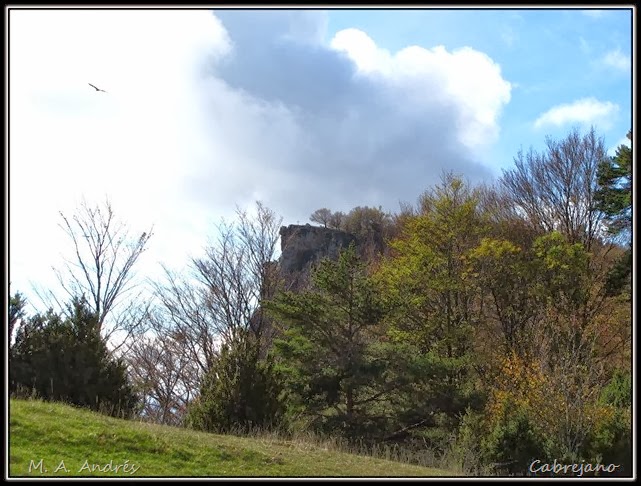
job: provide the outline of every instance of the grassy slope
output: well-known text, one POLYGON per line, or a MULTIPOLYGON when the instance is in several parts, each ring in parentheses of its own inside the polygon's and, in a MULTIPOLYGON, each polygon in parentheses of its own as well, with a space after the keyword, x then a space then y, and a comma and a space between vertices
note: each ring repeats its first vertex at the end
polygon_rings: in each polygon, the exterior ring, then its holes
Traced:
POLYGON ((220 476, 323 476, 452 476, 451 472, 332 451, 301 443, 208 434, 177 428, 115 419, 61 404, 11 399, 10 404, 9 443, 10 476, 41 475, 66 476, 129 476, 135 465, 138 469, 132 476, 191 477, 220 476), (97 464, 103 467, 111 462, 113 466, 125 464, 128 459, 128 470, 92 472, 82 466, 97 464), (42 459, 42 473, 34 467, 42 459))

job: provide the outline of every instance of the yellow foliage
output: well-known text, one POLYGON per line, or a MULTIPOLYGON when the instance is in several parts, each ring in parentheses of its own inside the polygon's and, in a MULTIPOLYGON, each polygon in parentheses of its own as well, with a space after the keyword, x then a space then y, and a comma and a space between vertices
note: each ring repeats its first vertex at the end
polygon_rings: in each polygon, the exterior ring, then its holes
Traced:
POLYGON ((493 424, 499 420, 507 404, 519 409, 527 411, 529 416, 541 425, 545 423, 555 414, 559 412, 558 408, 560 397, 554 391, 537 361, 529 361, 519 356, 514 351, 502 359, 488 405, 488 417, 493 424))

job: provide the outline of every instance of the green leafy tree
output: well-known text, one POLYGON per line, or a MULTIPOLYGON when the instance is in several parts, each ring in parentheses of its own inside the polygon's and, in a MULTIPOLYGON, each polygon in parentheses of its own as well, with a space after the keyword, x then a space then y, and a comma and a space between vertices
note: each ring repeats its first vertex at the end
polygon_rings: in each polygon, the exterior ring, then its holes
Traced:
POLYGON ((121 360, 111 358, 106 345, 100 336, 98 319, 85 300, 73 299, 67 311, 68 318, 64 318, 50 310, 44 315, 35 315, 19 329, 15 344, 11 350, 10 377, 11 392, 26 391, 46 400, 64 401, 113 415, 127 417, 135 413, 138 398, 129 383, 126 366, 121 360))
POLYGON ((472 383, 474 356, 474 339, 481 315, 480 293, 468 265, 470 253, 478 244, 486 225, 479 208, 478 194, 463 183, 460 178, 447 173, 441 185, 423 195, 415 215, 406 218, 401 229, 401 236, 390 243, 391 254, 382 264, 377 276, 382 282, 395 308, 388 318, 390 340, 397 345, 404 344, 413 345, 429 371, 419 376, 406 403, 406 422, 423 424, 412 433, 426 433, 436 448, 456 426, 460 416, 468 406, 478 407, 478 397, 472 383))
MULTIPOLYGON (((560 232, 554 231, 536 239, 533 246, 533 251, 537 270, 538 288, 541 298, 547 299, 554 308, 568 316, 578 316, 589 304, 590 295, 589 291, 588 272, 589 255, 581 243, 570 243, 560 232)), ((589 317, 584 311, 583 313, 584 320, 589 317)))
POLYGON ((481 450, 486 461, 490 463, 495 472, 502 475, 523 475, 528 470, 528 466, 536 459, 542 460, 547 457, 545 438, 532 423, 529 414, 514 404, 506 402, 501 415, 488 435, 481 442, 481 450))
POLYGON ((471 284, 467 261, 470 253, 478 244, 484 228, 484 223, 478 212, 476 196, 456 177, 449 175, 435 191, 426 194, 421 198, 421 214, 408 220, 401 237, 391 243, 393 254, 383 267, 381 276, 386 281, 389 291, 401 302, 400 313, 394 326, 395 331, 416 344, 425 352, 432 350, 447 358, 455 358, 463 356, 470 350, 472 325, 478 317, 474 312, 474 302, 478 290, 471 284))
POLYGON ((631 372, 617 369, 607 384, 602 390, 599 398, 600 412, 595 425, 591 431, 586 449, 586 456, 600 460, 602 464, 610 463, 620 465, 615 474, 617 476, 630 476, 632 469, 632 380, 631 372))
POLYGON ((541 308, 532 287, 535 273, 534 263, 527 251, 505 239, 483 238, 479 246, 471 251, 469 255, 470 270, 486 304, 484 308, 484 323, 493 331, 492 323, 496 322, 503 338, 503 352, 508 353, 513 350, 523 357, 527 352, 531 341, 532 327, 536 325, 541 312, 541 308))
POLYGON ((613 375, 608 384, 602 391, 600 399, 603 403, 621 408, 632 407, 632 377, 630 371, 616 370, 613 375))

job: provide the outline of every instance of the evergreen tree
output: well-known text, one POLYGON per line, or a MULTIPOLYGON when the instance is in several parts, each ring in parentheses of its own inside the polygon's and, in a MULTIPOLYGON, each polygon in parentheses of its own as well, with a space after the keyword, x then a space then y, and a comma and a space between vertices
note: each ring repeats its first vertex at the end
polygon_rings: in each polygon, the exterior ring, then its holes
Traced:
POLYGON ((386 312, 386 303, 352 244, 339 255, 338 261, 323 260, 313 274, 311 288, 302 293, 284 292, 267 304, 274 316, 286 327, 282 338, 275 342, 280 368, 284 374, 289 395, 289 412, 317 432, 344 436, 349 439, 382 436, 388 427, 387 401, 394 392, 408 382, 408 378, 399 372, 399 363, 386 342, 382 322, 386 312))
POLYGON ((255 427, 263 428, 277 425, 282 417, 283 407, 280 398, 282 388, 271 357, 260 359, 260 343, 249 332, 245 332, 224 344, 210 371, 204 377, 199 398, 191 406, 188 416, 188 422, 191 427, 201 430, 222 433, 227 433, 236 431, 247 432, 255 427))
MULTIPOLYGON (((630 237, 631 226, 632 196, 632 148, 622 144, 618 148, 614 157, 601 162, 598 168, 597 175, 599 187, 597 194, 597 200, 598 208, 606 214, 606 221, 610 233, 617 236, 622 234, 626 237, 630 237)), ((631 142, 631 131, 626 135, 631 142)))
POLYGON ((128 381, 126 366, 122 361, 110 357, 107 346, 100 337, 98 321, 85 300, 75 298, 68 309, 69 317, 65 319, 51 310, 44 315, 35 315, 19 329, 15 344, 11 350, 10 385, 12 392, 26 391, 46 400, 66 401, 73 404, 114 415, 128 417, 135 411, 138 399, 128 381))
POLYGON ((11 347, 11 341, 16 324, 20 321, 25 317, 25 311, 26 301, 21 293, 18 292, 11 296, 9 300, 8 338, 11 347))
MULTIPOLYGON (((596 198, 598 207, 606 216, 605 220, 610 234, 616 238, 626 240, 628 247, 626 251, 616 263, 612 269, 607 284, 609 295, 618 294, 630 280, 632 264, 631 234, 632 226, 632 148, 625 145, 620 145, 614 158, 605 160, 599 165, 597 174, 599 187, 596 198)), ((626 135, 631 142, 631 131, 626 135)))

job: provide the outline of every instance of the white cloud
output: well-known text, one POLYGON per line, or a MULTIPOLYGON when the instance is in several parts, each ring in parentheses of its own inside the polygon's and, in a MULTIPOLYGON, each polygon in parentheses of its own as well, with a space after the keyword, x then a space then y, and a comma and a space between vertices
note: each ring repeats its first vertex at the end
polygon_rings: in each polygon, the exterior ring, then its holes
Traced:
POLYGON ((345 52, 348 56, 355 64, 360 72, 367 73, 379 72, 389 73, 392 69, 392 58, 390 54, 387 50, 378 48, 376 44, 367 34, 356 28, 345 29, 336 33, 330 44, 334 49, 345 52))
POLYGON ((392 55, 389 51, 379 48, 368 35, 357 29, 347 29, 337 33, 331 43, 333 48, 346 53, 364 75, 380 78, 400 92, 410 93, 412 99, 410 103, 426 106, 437 101, 452 104, 458 112, 460 140, 471 148, 478 148, 496 141, 500 130, 498 120, 502 108, 510 101, 511 84, 502 78, 500 66, 485 54, 467 46, 450 52, 442 45, 428 49, 418 46, 407 47, 392 55))
POLYGON ((10 231, 12 287, 27 292, 31 281, 52 285, 50 266, 61 265, 66 242, 58 224, 58 211, 72 211, 83 196, 97 202, 109 196, 118 214, 135 228, 174 219, 176 226, 157 224, 150 257, 170 260, 177 247, 190 238, 192 224, 179 217, 184 209, 181 182, 205 134, 198 122, 200 101, 196 83, 207 60, 223 56, 230 50, 230 43, 219 21, 210 13, 200 11, 72 10, 12 10, 10 14, 10 174, 10 231), (87 83, 102 87, 107 93, 96 92, 87 83))
POLYGON ((632 62, 630 56, 623 54, 620 49, 616 49, 608 52, 601 58, 601 62, 605 67, 626 72, 630 70, 632 66, 632 62))
POLYGON ((353 29, 338 33, 329 47, 322 43, 328 18, 318 11, 234 11, 166 10, 11 10, 10 47, 10 257, 12 290, 29 291, 29 281, 54 286, 50 266, 62 264, 60 254, 69 249, 58 225, 58 210, 73 211, 83 195, 92 202, 109 196, 117 213, 135 230, 156 226, 140 275, 153 276, 159 261, 174 267, 186 262, 186 256, 198 254, 221 217, 231 217, 237 205, 245 209, 258 198, 283 217, 285 223, 304 222, 318 206, 347 211, 357 205, 381 205, 388 210, 398 210, 398 201, 412 201, 438 179, 443 169, 460 172, 474 182, 492 175, 478 154, 498 138, 500 110, 510 101, 511 84, 502 78, 500 67, 486 55, 468 47, 449 52, 442 46, 427 48, 412 46, 391 54, 364 33, 353 29), (87 83, 103 87, 108 93, 96 93, 87 83))
POLYGON ((540 128, 547 125, 560 126, 575 123, 579 123, 585 125, 594 124, 598 124, 604 127, 610 126, 613 117, 619 110, 619 106, 611 102, 603 102, 599 101, 594 98, 584 98, 571 103, 558 105, 550 109, 537 118, 534 124, 534 128, 540 128))

